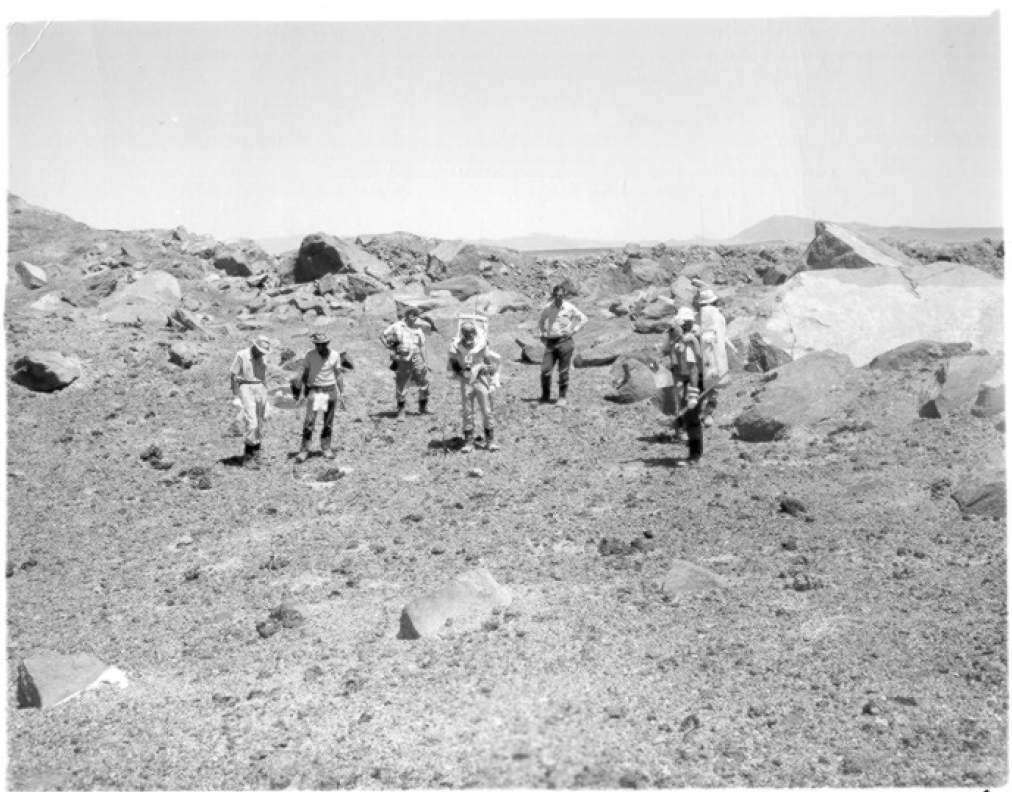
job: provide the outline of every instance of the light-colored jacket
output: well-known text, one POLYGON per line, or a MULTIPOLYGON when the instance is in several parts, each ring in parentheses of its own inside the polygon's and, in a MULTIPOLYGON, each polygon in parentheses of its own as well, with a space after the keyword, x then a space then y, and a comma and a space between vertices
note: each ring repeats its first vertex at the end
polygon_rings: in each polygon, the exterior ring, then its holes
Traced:
POLYGON ((455 339, 450 346, 448 354, 447 368, 462 385, 480 383, 491 391, 499 386, 499 374, 501 366, 501 356, 491 350, 483 340, 479 338, 472 347, 468 348, 455 339))
POLYGON ((406 360, 418 355, 425 360, 425 337, 421 328, 417 326, 413 328, 409 327, 403 320, 399 320, 385 329, 381 335, 381 339, 385 346, 396 354, 398 358, 406 360))
POLYGON ((709 305, 700 307, 700 344, 702 360, 704 383, 706 387, 713 385, 726 375, 729 369, 726 344, 726 320, 717 307, 713 305, 709 305))

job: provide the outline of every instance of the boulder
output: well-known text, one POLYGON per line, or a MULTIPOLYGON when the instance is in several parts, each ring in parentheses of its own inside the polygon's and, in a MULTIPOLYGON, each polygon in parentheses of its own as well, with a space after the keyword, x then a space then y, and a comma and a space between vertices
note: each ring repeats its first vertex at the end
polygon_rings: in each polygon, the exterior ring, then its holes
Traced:
POLYGON ((610 373, 613 391, 605 396, 607 400, 622 404, 630 404, 645 400, 655 395, 656 387, 653 372, 643 361, 633 358, 624 358, 615 362, 612 367, 610 373))
POLYGON ((329 273, 315 281, 314 287, 317 294, 322 296, 333 295, 342 295, 347 291, 348 283, 348 277, 345 275, 338 275, 333 273, 329 273))
POLYGON ((881 354, 907 343, 928 338, 941 343, 970 343, 975 348, 997 353, 1004 348, 1002 281, 975 268, 959 264, 944 262, 908 267, 881 267, 800 272, 778 288, 770 317, 756 322, 754 327, 767 341, 788 351, 795 359, 817 350, 834 350, 847 355, 856 366, 863 366, 881 354))
POLYGON ((449 291, 458 301, 465 301, 477 295, 491 292, 493 288, 488 282, 476 275, 465 275, 432 283, 428 289, 429 293, 436 291, 449 291))
POLYGON ((759 333, 753 333, 748 340, 745 362, 743 367, 745 371, 756 372, 768 372, 792 361, 791 356, 783 350, 766 342, 759 333))
POLYGON ((811 270, 844 268, 848 269, 878 267, 901 269, 914 263, 899 250, 879 241, 833 223, 819 221, 815 225, 815 237, 809 245, 805 253, 805 264, 811 270))
POLYGON ((1000 454, 995 454, 992 458, 983 462, 978 469, 967 472, 958 480, 952 490, 951 496, 957 503, 963 514, 982 516, 998 519, 1006 517, 1007 511, 1007 501, 1004 460, 1000 454))
POLYGON ((294 278, 296 282, 301 283, 313 281, 330 273, 341 274, 350 273, 367 274, 382 281, 390 277, 391 273, 387 264, 351 242, 326 234, 320 233, 307 236, 303 240, 294 263, 294 278))
POLYGON ((198 362, 199 358, 195 350, 184 342, 174 342, 169 349, 169 358, 170 362, 184 369, 188 369, 198 362))
POLYGON ((13 267, 24 286, 30 289, 35 289, 40 288, 46 285, 48 280, 45 270, 38 266, 25 261, 20 261, 13 267))
POLYGON ((968 354, 971 349, 971 344, 966 342, 944 343, 927 340, 918 340, 901 345, 878 355, 867 364, 867 368, 874 370, 903 370, 913 368, 935 368, 939 362, 954 356, 968 354))
POLYGON ((722 577, 704 568, 687 561, 676 560, 659 584, 662 592, 665 596, 673 597, 692 592, 724 588, 728 585, 722 577))
POLYGON ((734 421, 734 426, 740 439, 752 442, 768 442, 776 439, 784 432, 794 427, 812 427, 821 422, 841 419, 845 410, 857 400, 862 377, 845 355, 827 351, 812 354, 778 368, 762 389, 756 403, 745 409, 734 421))
POLYGON ((634 257, 630 257, 624 268, 629 275, 635 280, 645 283, 658 283, 666 280, 667 275, 663 267, 657 262, 648 258, 634 257))
POLYGON ((347 291, 348 297, 356 301, 363 301, 368 297, 379 293, 386 290, 384 284, 371 276, 364 274, 350 273, 347 277, 347 291))
POLYGON ((103 310, 102 317, 105 321, 116 323, 154 322, 164 324, 182 298, 178 280, 169 273, 159 270, 155 270, 140 275, 135 281, 119 288, 99 304, 103 310))
POLYGON ((399 315, 398 311, 397 300, 393 292, 386 291, 366 297, 360 304, 363 315, 368 317, 383 318, 393 322, 399 315))
POLYGON ((19 708, 44 708, 53 707, 88 690, 107 684, 124 687, 128 684, 123 672, 89 654, 83 653, 68 655, 45 653, 22 659, 17 666, 17 696, 19 708))
POLYGON ((431 274, 437 277, 441 277, 446 270, 449 264, 461 251, 468 244, 459 240, 445 241, 440 243, 428 253, 427 265, 427 271, 431 274))
POLYGON ((58 293, 50 292, 29 304, 28 307, 30 310, 45 314, 60 312, 70 308, 69 304, 62 300, 58 293))
POLYGON ((65 388, 82 375, 82 363, 77 359, 52 350, 42 350, 40 351, 31 351, 17 360, 14 365, 13 381, 31 390, 41 392, 51 392, 65 388))
POLYGON ((253 271, 249 264, 246 255, 241 251, 222 246, 217 250, 211 259, 211 263, 214 268, 223 272, 229 276, 247 278, 253 275, 253 271))
POLYGON ((592 344, 584 344, 580 334, 576 336, 577 346, 573 360, 573 365, 578 368, 593 367, 611 365, 621 357, 634 353, 646 351, 654 355, 654 349, 636 334, 615 330, 605 336, 594 339, 592 344))
POLYGON ((680 274, 669 286, 670 297, 678 305, 692 305, 696 295, 697 288, 689 278, 680 274))
POLYGON ((980 386, 975 404, 971 411, 974 416, 988 418, 1004 412, 1005 406, 1004 383, 1004 373, 1003 369, 995 374, 980 386))
POLYGON ((530 363, 541 364, 544 354, 544 344, 538 339, 527 333, 520 333, 514 339, 516 344, 520 347, 521 353, 521 361, 530 363))
POLYGON ((921 417, 932 418, 940 418, 958 410, 967 409, 976 403, 982 386, 1002 369, 1002 359, 992 355, 963 355, 948 359, 936 372, 936 389, 929 399, 922 403, 919 413, 921 417))
POLYGON ((409 307, 417 307, 423 314, 428 312, 450 307, 455 309, 459 309, 459 302, 449 292, 439 291, 428 295, 422 294, 414 294, 401 292, 395 295, 397 317, 403 316, 404 310, 409 307))
POLYGON ((513 596, 509 589, 497 583, 491 573, 482 568, 475 568, 460 575, 433 593, 416 598, 406 605, 402 612, 398 639, 413 639, 437 637, 440 630, 447 626, 447 622, 452 620, 452 630, 459 632, 477 628, 485 618, 491 615, 494 608, 505 608, 512 602, 513 596))
POLYGON ((508 313, 526 312, 534 307, 532 302, 526 296, 515 291, 495 289, 480 295, 473 302, 475 308, 480 312, 490 316, 508 313))
POLYGON ((634 322, 634 328, 635 332, 643 334, 661 333, 666 332, 670 325, 670 320, 677 312, 678 307, 673 301, 662 297, 660 297, 634 311, 630 315, 634 322))

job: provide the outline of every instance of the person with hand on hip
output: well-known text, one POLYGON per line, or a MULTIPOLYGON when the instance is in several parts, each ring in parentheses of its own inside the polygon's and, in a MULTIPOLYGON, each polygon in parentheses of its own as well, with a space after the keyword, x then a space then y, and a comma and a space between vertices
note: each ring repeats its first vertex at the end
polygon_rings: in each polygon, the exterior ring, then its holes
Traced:
POLYGON ((239 401, 245 428, 244 447, 242 466, 254 470, 260 470, 261 443, 268 401, 266 355, 270 350, 270 342, 266 336, 260 335, 255 339, 250 347, 240 350, 236 355, 230 368, 230 379, 232 393, 239 401))
POLYGON ((540 336, 545 348, 541 366, 541 403, 546 404, 550 402, 552 370, 558 364, 558 379, 559 397, 555 406, 566 407, 570 367, 575 348, 573 337, 587 321, 587 317, 573 304, 565 300, 566 290, 562 284, 553 287, 551 301, 543 308, 538 324, 540 336))
POLYGON ((322 454, 325 460, 333 460, 332 444, 333 422, 338 401, 345 410, 343 369, 346 364, 343 356, 337 351, 330 348, 330 339, 325 332, 317 332, 311 337, 315 348, 306 354, 301 378, 302 390, 307 402, 303 428, 301 448, 295 460, 297 464, 307 461, 318 414, 323 413, 320 441, 322 454))

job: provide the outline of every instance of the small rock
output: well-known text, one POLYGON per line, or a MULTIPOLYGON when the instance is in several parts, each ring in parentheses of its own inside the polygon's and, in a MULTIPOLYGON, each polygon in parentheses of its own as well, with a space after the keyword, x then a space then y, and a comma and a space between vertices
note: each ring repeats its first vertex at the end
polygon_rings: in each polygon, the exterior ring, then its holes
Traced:
POLYGON ((194 482, 194 486, 198 489, 203 490, 209 490, 212 486, 211 481, 209 477, 205 475, 200 477, 194 482))
POLYGON ((804 503, 794 498, 785 496, 780 499, 779 508, 780 512, 793 516, 797 516, 801 514, 807 513, 807 508, 804 503))
POLYGON ((282 629, 282 626, 280 622, 274 619, 269 619, 256 625, 256 629, 261 638, 267 639, 282 629))
POLYGON ((45 270, 38 266, 24 261, 20 261, 14 267, 15 271, 25 286, 30 289, 37 289, 46 285, 47 281, 47 276, 45 270))
POLYGON ((37 392, 50 392, 66 388, 83 374, 82 363, 75 358, 50 350, 32 351, 18 359, 14 365, 13 381, 24 387, 37 392))
POLYGON ((468 476, 472 478, 481 478, 485 475, 481 468, 473 468, 468 471, 468 476))
POLYGON ((409 639, 436 637, 441 629, 451 620, 457 629, 467 629, 472 621, 476 620, 475 629, 495 607, 506 607, 512 603, 513 595, 509 590, 499 584, 486 569, 475 568, 460 575, 434 592, 411 601, 403 610, 398 638, 409 639))
POLYGON ((444 543, 437 543, 433 545, 430 551, 432 555, 441 555, 446 553, 448 548, 444 543))
POLYGON ((284 602, 272 611, 269 618, 280 623, 282 627, 289 629, 300 626, 304 621, 304 616, 290 603, 284 602))
POLYGON ((149 461, 161 459, 162 455, 162 450, 156 445, 150 445, 140 456, 141 461, 149 461))

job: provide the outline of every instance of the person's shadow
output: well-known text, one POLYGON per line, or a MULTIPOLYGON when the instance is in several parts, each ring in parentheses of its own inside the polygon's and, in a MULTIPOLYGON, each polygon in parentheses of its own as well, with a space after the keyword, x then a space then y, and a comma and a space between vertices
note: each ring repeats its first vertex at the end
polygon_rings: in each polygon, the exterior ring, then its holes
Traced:
POLYGON ((369 414, 369 418, 373 420, 384 419, 392 419, 396 418, 398 414, 396 410, 389 410, 385 411, 379 412, 369 414))
POLYGON ((225 457, 219 460, 219 463, 225 466, 234 467, 242 467, 244 459, 244 455, 238 455, 232 456, 225 457))

